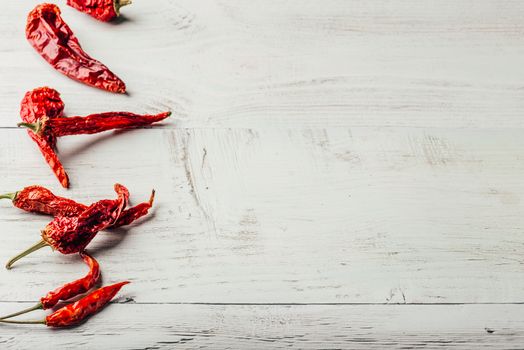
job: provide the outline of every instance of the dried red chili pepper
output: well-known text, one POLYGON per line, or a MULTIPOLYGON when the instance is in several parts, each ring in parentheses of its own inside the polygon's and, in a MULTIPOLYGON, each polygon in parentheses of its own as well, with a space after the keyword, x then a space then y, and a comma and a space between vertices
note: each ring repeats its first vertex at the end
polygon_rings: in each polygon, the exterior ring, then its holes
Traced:
POLYGON ((68 217, 57 217, 46 226, 42 232, 42 240, 28 249, 8 261, 5 268, 10 269, 15 262, 27 255, 46 246, 49 246, 63 254, 70 254, 83 251, 100 230, 102 230, 116 223, 127 203, 129 195, 128 189, 121 185, 115 184, 115 190, 118 194, 118 198, 114 200, 102 200, 95 203, 90 206, 78 216, 68 217))
MULTIPOLYGON (((33 123, 38 121, 43 115, 50 119, 61 117, 63 114, 64 104, 60 97, 60 95, 56 90, 46 87, 42 87, 33 90, 26 93, 22 101, 20 114, 23 122, 28 123, 33 123)), ((28 129, 28 133, 31 138, 38 146, 45 159, 53 171, 53 172, 63 187, 69 188, 69 180, 64 168, 55 152, 56 144, 56 137, 52 135, 48 135, 38 136, 28 129)))
POLYGON ((97 19, 101 21, 108 22, 116 18, 120 15, 120 8, 127 5, 132 4, 131 0, 68 0, 66 4, 97 19))
POLYGON ((82 278, 66 284, 52 291, 48 292, 45 296, 41 298, 39 303, 32 307, 0 318, 1 319, 5 319, 10 318, 36 310, 42 309, 45 310, 52 308, 61 301, 65 301, 82 294, 88 291, 96 284, 100 277, 100 270, 98 262, 86 252, 79 253, 89 268, 88 274, 82 278))
POLYGON ((73 135, 92 134, 118 129, 125 129, 143 127, 162 121, 170 116, 172 112, 165 112, 154 115, 143 115, 126 112, 108 112, 93 114, 83 117, 76 116, 72 117, 49 118, 43 117, 33 123, 19 123, 18 126, 28 128, 38 135, 44 138, 53 138, 73 135))
POLYGON ((61 16, 61 11, 57 5, 44 3, 36 6, 29 14, 26 27, 26 37, 30 43, 40 55, 58 71, 73 79, 94 87, 117 93, 126 93, 126 88, 125 83, 112 72, 102 63, 94 59, 84 52, 78 40, 70 28, 64 21, 61 16))
MULTIPOLYGON (((63 111, 65 106, 58 91, 48 87, 41 87, 30 91, 25 94, 22 100, 20 114, 22 121, 26 123, 33 123, 38 121, 43 115, 50 119, 63 116, 63 111)), ((53 138, 52 135, 48 135, 47 141, 50 147, 54 149, 56 145, 56 138, 53 138)))
POLYGON ((46 317, 45 320, 35 321, 17 321, 0 319, 0 322, 14 324, 44 324, 50 327, 66 327, 78 324, 84 320, 89 316, 97 312, 109 303, 119 291, 122 287, 130 282, 126 281, 101 288, 91 293, 85 297, 72 304, 67 305, 51 314, 46 317))
POLYGON ((26 211, 39 213, 56 216, 76 216, 83 212, 88 207, 70 199, 61 197, 55 195, 49 190, 40 186, 29 186, 18 192, 0 195, 0 199, 11 199, 14 206, 26 211))
POLYGON ((170 116, 170 112, 161 113, 156 115, 141 115, 125 112, 112 112, 95 114, 84 117, 76 117, 66 118, 62 116, 64 105, 58 92, 52 88, 43 87, 27 92, 21 104, 21 118, 23 122, 18 125, 30 128, 28 132, 30 137, 36 142, 45 158, 63 187, 69 188, 69 179, 55 151, 57 137, 62 136, 80 134, 91 134, 110 130, 143 127, 160 121, 170 116))
MULTIPOLYGON (((29 186, 17 192, 0 195, 0 199, 11 199, 14 206, 26 211, 56 216, 76 216, 86 210, 88 206, 67 198, 56 196, 49 190, 40 186, 29 186)), ((154 200, 155 193, 154 189, 148 202, 141 203, 123 211, 115 224, 109 228, 114 228, 127 225, 147 214, 152 205, 154 200)))
POLYGON ((130 224, 141 217, 146 215, 151 208, 152 208, 155 196, 155 191, 153 190, 151 194, 150 198, 148 202, 141 203, 137 205, 122 212, 122 214, 114 225, 109 228, 117 228, 123 226, 129 225, 130 224))

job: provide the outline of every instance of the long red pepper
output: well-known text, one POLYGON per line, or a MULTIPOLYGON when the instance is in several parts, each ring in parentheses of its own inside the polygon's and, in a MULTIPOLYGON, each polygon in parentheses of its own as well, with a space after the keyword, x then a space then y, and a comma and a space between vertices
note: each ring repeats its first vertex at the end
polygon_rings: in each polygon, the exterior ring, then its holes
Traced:
POLYGON ((31 138, 38 146, 40 151, 49 165, 51 169, 60 183, 64 188, 69 188, 69 178, 64 168, 55 151, 47 141, 43 138, 35 134, 28 130, 28 133, 31 138))
POLYGON ((61 136, 83 134, 91 134, 110 130, 134 128, 147 126, 160 121, 170 116, 172 112, 166 112, 155 115, 142 115, 126 112, 112 112, 93 114, 86 117, 73 117, 69 118, 63 117, 64 104, 60 98, 60 94, 55 90, 47 87, 43 87, 27 92, 21 104, 21 116, 22 122, 19 126, 29 127, 28 134, 37 144, 41 152, 63 187, 68 188, 69 184, 68 176, 55 151, 57 137, 61 136))
MULTIPOLYGON (((63 116, 64 104, 60 97, 59 91, 46 87, 41 87, 27 92, 22 100, 20 114, 21 118, 24 123, 34 123, 39 121, 43 115, 50 119, 63 116)), ((28 129, 28 134, 33 141, 37 144, 44 158, 63 187, 69 188, 69 180, 64 168, 59 159, 55 151, 56 145, 56 137, 52 135, 46 135, 40 136, 28 129)))
POLYGON ((127 5, 131 4, 131 0, 67 0, 67 5, 68 5, 97 19, 101 21, 108 22, 118 17, 120 13, 120 8, 127 5))
POLYGON ((84 52, 78 40, 71 29, 64 21, 61 16, 61 12, 58 6, 53 4, 44 3, 36 6, 28 15, 26 30, 26 37, 30 43, 40 55, 58 71, 73 79, 94 87, 117 93, 126 93, 126 88, 125 83, 112 72, 102 63, 94 59, 84 52))
POLYGON ((85 297, 72 304, 65 306, 46 317, 45 320, 35 321, 17 321, 0 319, 0 322, 14 324, 44 324, 50 327, 67 327, 78 324, 91 315, 96 313, 109 303, 119 291, 122 287, 130 282, 126 281, 101 288, 91 293, 85 297))
POLYGON ((49 246, 63 254, 70 254, 83 251, 100 230, 102 230, 116 223, 127 203, 129 195, 128 189, 119 184, 115 184, 115 190, 118 194, 118 198, 114 200, 102 200, 95 203, 90 206, 78 216, 68 217, 57 217, 46 226, 42 232, 42 240, 37 243, 25 251, 10 259, 6 265, 6 269, 10 269, 15 262, 27 255, 46 246, 49 246))
MULTIPOLYGON (((0 199, 10 199, 15 207, 26 211, 56 216, 76 216, 86 210, 88 206, 67 198, 56 196, 49 190, 41 186, 29 186, 17 192, 0 195, 0 199)), ((123 211, 115 224, 109 228, 115 228, 128 225, 147 214, 152 207, 155 195, 154 189, 148 202, 144 202, 123 211)))
POLYGON ((66 284, 52 291, 48 292, 45 296, 41 298, 39 303, 32 307, 6 316, 0 318, 1 319, 5 319, 10 318, 36 310, 42 309, 45 310, 52 308, 61 301, 65 301, 82 294, 88 291, 96 284, 100 277, 100 270, 98 262, 86 252, 79 253, 89 268, 88 274, 80 279, 74 281, 66 284))
POLYGON ((143 115, 127 112, 107 112, 103 113, 92 114, 84 117, 72 117, 48 118, 44 117, 33 123, 19 123, 18 126, 27 127, 38 135, 45 138, 50 137, 60 137, 74 135, 89 134, 93 134, 111 130, 135 128, 147 126, 162 121, 170 116, 172 112, 165 112, 154 115, 143 115))

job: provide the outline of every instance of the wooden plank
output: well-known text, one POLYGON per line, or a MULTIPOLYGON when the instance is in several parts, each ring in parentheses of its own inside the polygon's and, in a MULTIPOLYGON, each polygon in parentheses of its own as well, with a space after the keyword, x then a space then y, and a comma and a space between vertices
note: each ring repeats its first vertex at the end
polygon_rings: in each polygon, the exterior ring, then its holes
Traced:
MULTIPOLYGON (((524 305, 459 305, 437 306, 402 306, 398 305, 378 306, 324 306, 320 305, 298 306, 258 305, 254 306, 206 305, 169 305, 113 304, 81 326, 63 331, 53 331, 42 326, 0 326, 0 343, 3 349, 40 349, 43 343, 48 348, 72 349, 80 347, 103 348, 110 344, 112 349, 228 349, 232 348, 255 349, 439 349, 445 348, 464 349, 521 349, 524 341, 523 323, 524 305)), ((1 310, 16 310, 25 304, 0 304, 1 310)))
POLYGON ((130 96, 117 96, 87 88, 56 73, 33 50, 24 39, 25 14, 40 0, 7 1, 0 17, 0 54, 2 82, 0 92, 2 97, 0 126, 14 126, 18 120, 18 105, 25 91, 46 84, 61 90, 70 115, 121 109, 147 113, 171 108, 175 115, 169 127, 198 128, 258 128, 263 127, 308 128, 372 126, 461 127, 522 127, 524 69, 520 69, 524 56, 523 18, 524 4, 520 1, 473 0, 463 1, 389 1, 332 0, 252 1, 184 0, 139 1, 123 10, 127 20, 117 25, 99 23, 63 5, 63 15, 79 37, 87 51, 107 64, 128 83, 130 96))
MULTIPOLYGON (((64 138, 59 145, 74 188, 68 192, 60 190, 40 156, 22 130, 0 130, 0 173, 3 188, 9 192, 37 182, 85 202, 112 196, 112 184, 118 181, 129 186, 134 204, 147 198, 152 187, 157 189, 158 198, 153 218, 127 230, 100 234, 91 247, 102 264, 106 281, 129 279, 137 286, 132 295, 138 302, 303 303, 315 302, 383 303, 522 302, 523 221, 524 169, 524 141, 519 130, 466 130, 395 128, 339 128, 319 130, 246 130, 216 129, 131 131, 126 133, 64 138)), ((78 259, 40 251, 11 271, 0 270, 0 301, 33 300, 41 293, 85 271, 78 259)), ((4 231, 0 256, 2 261, 35 241, 47 218, 25 214, 3 202, 0 216, 4 231)))

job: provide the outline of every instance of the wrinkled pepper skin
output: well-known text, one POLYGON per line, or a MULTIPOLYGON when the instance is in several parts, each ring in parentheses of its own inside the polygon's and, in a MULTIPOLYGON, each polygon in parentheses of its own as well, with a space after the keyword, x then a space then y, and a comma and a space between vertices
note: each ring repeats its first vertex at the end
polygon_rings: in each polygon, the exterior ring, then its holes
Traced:
MULTIPOLYGON (((58 91, 48 87, 40 87, 27 92, 24 96, 21 102, 20 116, 23 122, 28 123, 34 123, 39 121, 44 115, 49 119, 61 117, 63 116, 63 112, 65 105, 58 91)), ((53 150, 56 145, 56 137, 52 137, 52 135, 46 135, 46 140, 53 150)))
POLYGON ((85 252, 80 253, 80 254, 86 264, 89 268, 88 274, 82 278, 64 285, 48 293, 40 300, 43 310, 49 309, 57 305, 59 301, 65 301, 89 291, 98 281, 100 277, 100 268, 98 263, 95 259, 85 252))
POLYGON ((112 21, 120 15, 120 8, 131 3, 131 0, 67 0, 67 5, 87 14, 98 20, 106 22, 112 21))
POLYGON ((154 115, 142 115, 126 112, 107 112, 105 113, 92 114, 84 117, 70 117, 56 118, 44 120, 41 129, 41 133, 53 135, 53 137, 60 137, 72 135, 93 134, 118 129, 126 129, 144 127, 162 121, 170 116, 172 112, 166 112, 154 115))
POLYGON ((30 137, 37 145, 45 160, 48 164, 53 172, 60 183, 64 188, 69 188, 70 182, 67 174, 64 167, 58 157, 55 151, 48 142, 44 139, 35 134, 30 134, 33 132, 28 131, 30 137))
POLYGON ((113 225, 117 221, 128 202, 129 194, 128 189, 121 185, 115 184, 115 190, 118 194, 118 198, 114 200, 102 200, 95 203, 88 207, 83 213, 78 216, 72 217, 57 217, 46 226, 42 233, 42 238, 49 246, 63 254, 71 254, 83 251, 99 231, 113 225))
POLYGON ((78 203, 73 200, 54 195, 51 191, 41 186, 29 186, 16 193, 13 203, 17 208, 30 212, 42 213, 43 214, 55 216, 76 216, 85 211, 86 207, 85 205, 78 203))
MULTIPOLYGON (((37 122, 44 116, 49 119, 57 118, 63 116, 64 104, 59 93, 54 89, 46 87, 41 87, 27 92, 22 100, 20 113, 23 123, 33 123, 37 122)), ((37 144, 44 158, 63 187, 68 189, 69 185, 69 178, 55 151, 56 147, 56 137, 50 134, 46 135, 37 135, 28 129, 28 134, 33 141, 37 144)))
POLYGON ((109 228, 116 228, 128 225, 137 220, 148 213, 149 209, 152 208, 155 196, 155 191, 153 190, 150 198, 148 202, 141 203, 133 207, 123 211, 121 216, 118 219, 116 223, 109 228))
POLYGON ((91 293, 85 297, 72 304, 66 306, 47 316, 45 320, 45 324, 50 327, 67 327, 78 324, 91 315, 96 313, 108 304, 120 290, 122 287, 131 282, 125 281, 112 285, 103 287, 91 293))
POLYGON ((47 87, 43 87, 27 92, 21 104, 21 116, 22 122, 18 125, 29 128, 28 134, 38 146, 45 159, 64 188, 69 188, 69 178, 55 151, 57 138, 62 136, 98 133, 111 130, 144 127, 163 120, 170 116, 172 112, 166 112, 154 115, 143 115, 127 112, 111 112, 92 114, 85 117, 63 117, 64 104, 56 90, 47 87))
MULTIPOLYGON (((14 206, 24 211, 54 216, 60 216, 64 217, 77 216, 86 210, 88 206, 67 198, 57 196, 49 190, 41 186, 33 185, 35 186, 29 186, 17 192, 0 195, 0 199, 11 199, 14 206)), ((155 194, 154 189, 148 202, 144 202, 123 211, 115 224, 108 228, 115 228, 128 225, 146 215, 153 205, 155 194)))
POLYGON ((26 27, 26 37, 29 42, 42 57, 58 71, 73 79, 94 87, 116 93, 126 93, 126 88, 125 83, 112 72, 102 63, 94 59, 84 52, 78 40, 68 25, 62 20, 60 8, 53 4, 44 3, 36 6, 29 14, 26 27))

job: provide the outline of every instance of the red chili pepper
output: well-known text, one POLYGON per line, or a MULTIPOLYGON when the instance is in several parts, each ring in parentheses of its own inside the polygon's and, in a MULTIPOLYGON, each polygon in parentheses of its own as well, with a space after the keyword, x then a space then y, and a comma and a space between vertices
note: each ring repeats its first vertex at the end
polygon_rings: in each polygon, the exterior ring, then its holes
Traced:
POLYGON ((120 8, 127 5, 131 4, 131 0, 68 0, 66 4, 97 19, 101 21, 108 22, 116 18, 120 15, 120 8))
MULTIPOLYGON (((0 199, 11 199, 14 206, 26 211, 56 216, 75 216, 79 215, 89 207, 68 198, 59 197, 55 195, 49 190, 40 186, 29 186, 17 192, 0 195, 0 199)), ((154 200, 155 193, 154 189, 148 202, 141 203, 123 211, 115 224, 109 228, 114 228, 127 225, 147 214, 152 205, 154 200)))
POLYGON ((42 233, 42 240, 33 246, 8 261, 5 268, 10 269, 16 261, 33 252, 46 246, 49 246, 63 254, 70 254, 83 251, 100 230, 102 230, 116 223, 127 203, 129 195, 128 189, 121 185, 115 184, 115 190, 118 194, 118 198, 114 200, 102 200, 95 203, 90 206, 78 216, 68 217, 57 217, 46 226, 42 233))
POLYGON ((67 305, 51 314, 46 317, 45 320, 35 321, 16 321, 0 319, 0 322, 14 324, 44 324, 50 327, 66 327, 78 324, 84 320, 89 316, 96 313, 110 302, 123 286, 131 282, 126 281, 101 288, 72 304, 67 305))
MULTIPOLYGON (((63 111, 65 106, 58 91, 48 87, 40 87, 26 93, 21 103, 20 115, 23 122, 28 123, 33 123, 38 121, 43 115, 50 119, 64 116, 63 115, 63 111)), ((55 148, 57 140, 50 135, 46 140, 51 148, 55 148)))
POLYGON ((155 191, 153 190, 151 194, 150 198, 148 202, 141 203, 133 207, 122 212, 122 214, 114 225, 109 228, 117 228, 123 226, 129 225, 130 224, 141 217, 146 215, 153 204, 155 196, 155 191))
POLYGON ((76 216, 83 212, 88 207, 69 199, 54 195, 50 190, 40 186, 29 186, 17 192, 3 195, 0 195, 0 199, 11 199, 14 206, 26 211, 39 213, 56 216, 76 216))
POLYGON ((30 131, 28 133, 31 138, 38 146, 44 158, 51 168, 56 177, 64 188, 69 188, 69 179, 67 174, 55 151, 49 143, 43 138, 35 134, 30 131))
POLYGON ((26 27, 26 37, 30 43, 40 55, 58 71, 71 78, 91 86, 117 93, 126 93, 126 88, 125 83, 112 72, 102 63, 94 59, 84 52, 78 40, 70 28, 61 17, 61 11, 57 5, 44 3, 36 6, 29 14, 26 27))
MULTIPOLYGON (((42 87, 33 90, 26 93, 22 101, 20 114, 23 122, 28 123, 33 123, 38 121, 43 115, 50 119, 60 117, 63 115, 64 104, 60 97, 60 95, 56 90, 46 87, 42 87)), ((55 152, 56 144, 56 137, 50 135, 38 136, 28 129, 28 133, 31 138, 38 146, 45 159, 63 187, 69 188, 69 180, 64 168, 55 152)))
POLYGON ((154 115, 141 115, 128 112, 108 112, 93 114, 83 117, 71 117, 49 118, 43 117, 33 123, 19 123, 18 126, 27 127, 38 135, 45 138, 49 137, 53 138, 65 136, 85 134, 93 134, 111 130, 144 127, 163 120, 170 116, 172 112, 165 112, 154 115))
POLYGON ((18 125, 30 128, 28 132, 30 136, 38 145, 46 160, 63 187, 69 188, 69 179, 55 151, 57 137, 61 136, 81 134, 91 134, 110 130, 143 127, 160 121, 170 116, 172 112, 167 112, 154 115, 140 115, 127 112, 113 112, 94 114, 84 117, 75 117, 67 118, 62 116, 64 105, 58 92, 52 88, 43 87, 27 92, 21 104, 21 117, 23 122, 18 125))
POLYGON ((45 296, 41 298, 39 303, 32 307, 9 315, 1 318, 0 319, 5 319, 10 318, 36 310, 42 309, 45 310, 52 308, 61 301, 65 301, 82 294, 88 291, 96 284, 100 277, 100 270, 98 262, 86 252, 79 253, 89 268, 89 271, 87 275, 82 278, 64 285, 52 291, 48 292, 45 296))

